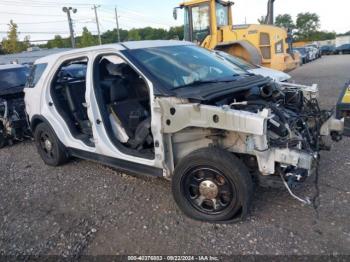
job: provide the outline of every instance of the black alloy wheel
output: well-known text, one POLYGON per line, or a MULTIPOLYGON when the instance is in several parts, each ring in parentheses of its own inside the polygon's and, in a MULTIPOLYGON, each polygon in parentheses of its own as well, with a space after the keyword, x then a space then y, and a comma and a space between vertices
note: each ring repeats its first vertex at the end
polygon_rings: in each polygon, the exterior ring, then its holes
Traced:
POLYGON ((223 212, 231 205, 236 205, 237 200, 235 187, 229 181, 225 174, 214 168, 205 166, 201 166, 191 169, 184 177, 181 182, 181 187, 183 188, 186 199, 193 207, 199 211, 210 215, 215 214, 219 214, 223 212))
POLYGON ((226 150, 214 147, 210 147, 197 150, 184 157, 176 166, 172 180, 172 189, 174 200, 182 211, 188 216, 197 220, 212 222, 228 222, 240 220, 245 218, 249 211, 252 196, 253 186, 251 174, 241 160, 226 150))
POLYGON ((66 150, 62 143, 61 143, 52 129, 45 123, 40 123, 35 129, 34 134, 34 138, 36 143, 37 149, 42 159, 47 165, 54 166, 58 166, 63 164, 67 162, 68 158, 66 150))

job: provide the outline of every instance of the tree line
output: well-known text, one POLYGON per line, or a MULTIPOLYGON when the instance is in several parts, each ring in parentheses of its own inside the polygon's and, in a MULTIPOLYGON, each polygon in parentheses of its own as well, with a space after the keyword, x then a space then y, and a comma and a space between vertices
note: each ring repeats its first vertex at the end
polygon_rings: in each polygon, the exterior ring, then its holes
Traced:
MULTIPOLYGON (((182 40, 184 35, 183 26, 172 27, 167 30, 165 29, 148 27, 128 30, 122 29, 119 30, 120 40, 122 42, 127 41, 150 40, 157 40, 161 39, 166 40, 175 39, 182 40)), ((8 54, 21 52, 26 50, 30 45, 29 36, 25 36, 24 41, 19 41, 18 36, 18 25, 11 20, 9 26, 7 37, 2 40, 0 48, 0 54, 8 54)), ((75 37, 76 45, 80 48, 98 45, 98 36, 91 33, 86 26, 83 29, 82 35, 75 37)), ((71 48, 71 42, 70 37, 63 37, 59 35, 55 35, 53 39, 44 44, 37 45, 42 48, 71 48)), ((116 28, 112 30, 109 30, 101 34, 101 39, 103 44, 116 43, 118 42, 118 33, 116 28)))
MULTIPOLYGON (((275 25, 281 27, 292 30, 295 41, 315 41, 336 39, 337 34, 334 32, 320 31, 320 17, 315 13, 305 12, 307 13, 299 13, 295 22, 289 14, 278 15, 275 20, 275 25)), ((155 28, 149 27, 126 30, 121 28, 119 32, 121 41, 155 40, 162 39, 166 40, 171 39, 183 40, 184 30, 182 25, 177 27, 172 27, 168 30, 160 28, 155 28)), ((27 50, 30 45, 30 36, 25 36, 23 41, 19 41, 18 36, 19 33, 17 24, 10 20, 7 36, 0 43, 0 54, 8 54, 21 52, 27 50)), ((98 44, 98 37, 94 35, 84 26, 82 34, 83 35, 75 37, 77 47, 84 47, 93 46, 98 44)), ((67 48, 71 47, 71 42, 69 37, 63 37, 57 34, 53 39, 44 44, 37 45, 42 48, 67 48)), ((114 43, 118 43, 118 33, 116 28, 102 33, 101 38, 103 44, 114 43)), ((339 35, 350 35, 350 31, 339 35)), ((264 19, 262 19, 258 22, 263 23, 264 19)))
POLYGON ((292 18, 290 14, 282 14, 277 16, 275 20, 275 25, 281 27, 292 30, 294 39, 296 41, 314 41, 331 40, 336 38, 336 36, 346 35, 350 35, 350 31, 346 32, 347 33, 337 35, 337 32, 320 31, 320 18, 318 14, 314 13, 307 12, 298 14, 295 23, 292 18))

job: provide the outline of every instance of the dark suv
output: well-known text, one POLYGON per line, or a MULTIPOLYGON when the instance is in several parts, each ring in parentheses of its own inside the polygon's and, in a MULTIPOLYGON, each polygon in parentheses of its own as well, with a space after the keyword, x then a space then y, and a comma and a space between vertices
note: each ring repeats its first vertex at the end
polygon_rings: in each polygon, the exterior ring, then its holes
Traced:
POLYGON ((336 48, 335 53, 336 54, 350 54, 350 44, 344 44, 336 48))
POLYGON ((322 45, 321 50, 322 55, 330 55, 334 54, 336 48, 334 47, 336 46, 330 45, 325 45, 327 46, 323 46, 322 45))

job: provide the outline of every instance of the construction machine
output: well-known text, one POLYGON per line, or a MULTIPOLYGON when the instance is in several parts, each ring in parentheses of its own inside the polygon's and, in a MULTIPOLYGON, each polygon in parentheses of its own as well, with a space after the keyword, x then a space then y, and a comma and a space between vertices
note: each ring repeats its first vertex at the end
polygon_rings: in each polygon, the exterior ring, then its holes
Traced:
POLYGON ((177 19, 177 13, 178 9, 184 10, 184 38, 185 40, 197 43, 203 47, 223 51, 242 58, 252 63, 282 71, 289 71, 295 69, 300 63, 299 58, 294 57, 291 46, 292 38, 285 29, 273 26, 273 4, 275 0, 269 0, 268 9, 268 14, 265 19, 266 24, 255 24, 233 25, 232 20, 232 7, 234 3, 220 0, 191 0, 183 3, 174 9, 174 18, 177 19))

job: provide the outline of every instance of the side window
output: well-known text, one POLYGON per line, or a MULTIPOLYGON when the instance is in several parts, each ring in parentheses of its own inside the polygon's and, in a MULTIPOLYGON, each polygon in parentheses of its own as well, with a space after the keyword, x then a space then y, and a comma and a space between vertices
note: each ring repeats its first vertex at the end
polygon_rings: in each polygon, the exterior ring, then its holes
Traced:
POLYGON ((262 32, 261 34, 260 32, 260 50, 264 59, 271 59, 271 50, 270 39, 270 35, 267 33, 262 32))
POLYGON ((62 82, 74 80, 85 80, 86 76, 87 64, 87 60, 83 59, 84 60, 71 61, 62 65, 57 74, 57 80, 58 82, 62 82))
POLYGON ((229 22, 228 19, 228 10, 229 10, 228 6, 224 6, 223 4, 217 2, 216 5, 216 13, 217 23, 218 27, 225 26, 227 26, 229 22))
POLYGON ((37 83, 40 79, 47 66, 46 62, 41 64, 35 64, 32 68, 27 81, 26 86, 28 88, 34 88, 37 83))
POLYGON ((284 49, 283 40, 278 41, 275 45, 275 53, 278 54, 283 53, 284 51, 284 49))

